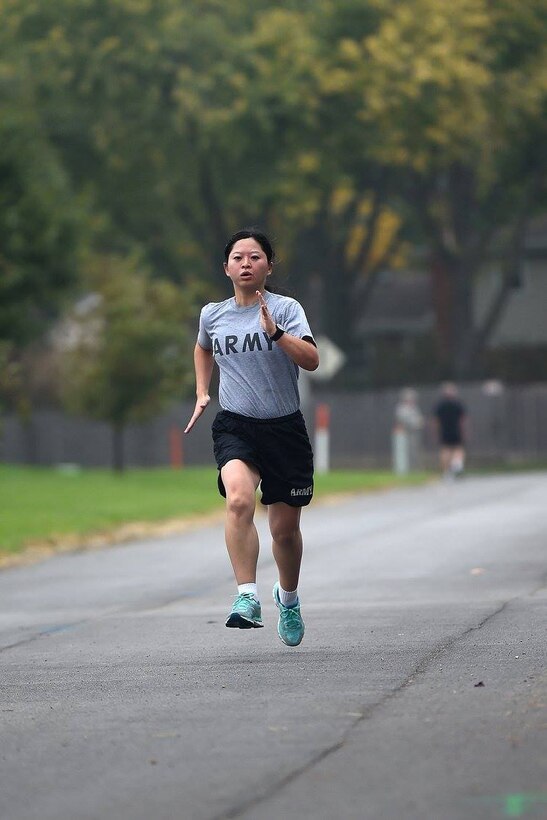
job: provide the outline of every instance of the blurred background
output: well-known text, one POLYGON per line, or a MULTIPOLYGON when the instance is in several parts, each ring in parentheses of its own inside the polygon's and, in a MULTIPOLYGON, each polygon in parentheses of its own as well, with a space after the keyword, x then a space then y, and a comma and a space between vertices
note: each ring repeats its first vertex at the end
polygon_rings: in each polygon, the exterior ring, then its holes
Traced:
POLYGON ((313 428, 318 404, 330 407, 331 459, 337 467, 383 466, 391 462, 393 418, 402 389, 413 387, 424 419, 422 467, 434 462, 436 443, 427 425, 442 380, 456 381, 470 416, 470 464, 547 463, 547 6, 544 0, 302 0, 269 2, 251 0, 0 0, 0 458, 6 463, 124 467, 212 463, 209 424, 201 424, 183 443, 180 434, 193 408, 193 349, 200 306, 232 295, 222 268, 224 243, 235 229, 256 224, 272 236, 278 256, 272 284, 301 301, 325 354, 321 372, 304 385, 304 410, 313 428))

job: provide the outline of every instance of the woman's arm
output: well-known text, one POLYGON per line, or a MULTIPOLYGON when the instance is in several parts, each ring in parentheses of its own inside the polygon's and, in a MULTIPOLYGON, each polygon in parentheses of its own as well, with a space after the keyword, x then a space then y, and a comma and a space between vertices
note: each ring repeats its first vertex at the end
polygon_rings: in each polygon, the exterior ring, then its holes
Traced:
POLYGON ((194 412, 184 431, 185 433, 189 433, 197 420, 205 410, 210 401, 209 388, 213 370, 214 362, 212 350, 206 350, 196 343, 194 350, 194 361, 196 381, 196 395, 197 397, 194 412))
MULTIPOLYGON (((316 345, 311 337, 302 338, 296 337, 284 332, 282 336, 275 342, 289 357, 298 366, 308 371, 312 371, 316 370, 319 364, 319 355, 316 345)), ((263 329, 271 338, 275 333, 277 329, 276 324, 271 315, 261 291, 256 291, 260 307, 260 321, 263 329)))
POLYGON ((291 335, 285 332, 275 343, 289 356, 294 363, 303 369, 309 371, 315 371, 319 364, 319 356, 317 348, 312 340, 307 338, 299 338, 291 335))

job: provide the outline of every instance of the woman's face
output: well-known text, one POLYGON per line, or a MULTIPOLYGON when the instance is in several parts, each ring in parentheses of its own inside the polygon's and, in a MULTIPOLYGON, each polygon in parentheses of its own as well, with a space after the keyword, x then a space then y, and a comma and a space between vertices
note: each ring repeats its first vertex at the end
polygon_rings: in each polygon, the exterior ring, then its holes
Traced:
POLYGON ((252 290, 263 290, 266 279, 271 272, 272 266, 260 244, 254 238, 246 238, 237 241, 231 250, 228 258, 228 262, 224 264, 226 275, 232 280, 234 287, 252 290))

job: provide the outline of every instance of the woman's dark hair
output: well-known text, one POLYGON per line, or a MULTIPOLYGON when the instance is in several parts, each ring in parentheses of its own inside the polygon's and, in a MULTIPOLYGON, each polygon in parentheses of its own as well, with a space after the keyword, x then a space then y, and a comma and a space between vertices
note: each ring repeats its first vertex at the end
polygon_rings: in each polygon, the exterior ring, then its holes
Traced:
POLYGON ((266 255, 268 263, 273 263, 275 256, 274 250, 268 237, 257 228, 252 227, 242 229, 234 233, 225 246, 224 252, 225 262, 227 263, 231 251, 236 242, 242 239, 252 238, 259 244, 266 255))
MULTIPOLYGON (((231 251, 236 242, 242 239, 252 238, 260 245, 266 256, 269 264, 275 262, 275 252, 269 238, 261 231, 257 228, 252 227, 242 229, 233 234, 227 243, 224 250, 225 262, 227 263, 231 251)), ((288 296, 292 296, 292 293, 285 288, 269 284, 264 286, 266 291, 288 296)))

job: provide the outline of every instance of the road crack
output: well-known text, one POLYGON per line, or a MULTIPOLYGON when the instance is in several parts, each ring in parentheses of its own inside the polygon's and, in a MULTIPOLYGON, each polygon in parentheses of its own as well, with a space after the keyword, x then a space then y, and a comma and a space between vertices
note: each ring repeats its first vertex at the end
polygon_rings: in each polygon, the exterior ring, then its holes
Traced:
POLYGON ((285 776, 265 787, 258 793, 249 798, 238 803, 227 810, 213 816, 210 820, 235 820, 259 805, 274 797, 286 787, 311 770, 321 762, 342 749, 349 740, 352 734, 361 724, 370 719, 387 704, 396 698, 415 682, 416 678, 426 673, 429 669, 440 657, 473 632, 481 629, 488 623, 506 610, 509 605, 519 598, 517 596, 502 603, 478 622, 473 624, 461 632, 436 644, 415 666, 399 685, 381 697, 378 701, 363 708, 360 714, 344 731, 340 739, 318 752, 305 763, 285 776))

